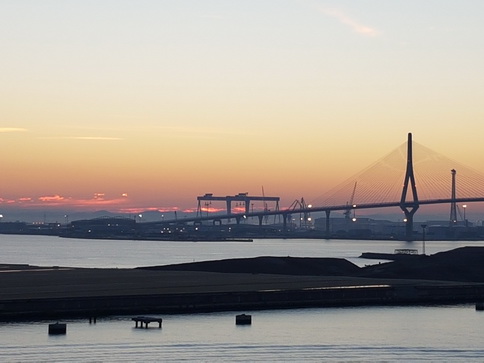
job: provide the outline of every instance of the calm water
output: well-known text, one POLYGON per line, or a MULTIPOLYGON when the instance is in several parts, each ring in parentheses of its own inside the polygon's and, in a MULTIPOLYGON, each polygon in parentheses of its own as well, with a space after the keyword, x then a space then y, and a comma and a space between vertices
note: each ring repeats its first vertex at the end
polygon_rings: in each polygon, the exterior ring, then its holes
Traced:
MULTIPOLYGON (((158 329, 156 323, 149 329, 135 329, 129 315, 99 319, 95 325, 83 320, 67 321, 67 336, 48 336, 47 329, 48 321, 21 323, 0 323, 0 362, 77 361, 103 362, 134 361, 343 361, 348 362, 373 361, 427 361, 431 362, 452 361, 484 361, 484 313, 476 312, 473 305, 452 306, 380 307, 335 308, 252 311, 253 321, 251 326, 235 326, 235 315, 240 312, 163 316, 163 329, 158 329)), ((87 267, 130 267, 237 257, 263 256, 343 257, 362 266, 370 261, 357 259, 362 252, 392 252, 396 248, 422 248, 421 243, 372 241, 318 240, 257 240, 251 243, 111 241, 79 240, 50 237, 14 236, 0 235, 0 263, 25 263, 44 266, 57 265, 87 267)), ((430 254, 468 244, 484 246, 484 243, 427 242, 426 251, 430 254)))

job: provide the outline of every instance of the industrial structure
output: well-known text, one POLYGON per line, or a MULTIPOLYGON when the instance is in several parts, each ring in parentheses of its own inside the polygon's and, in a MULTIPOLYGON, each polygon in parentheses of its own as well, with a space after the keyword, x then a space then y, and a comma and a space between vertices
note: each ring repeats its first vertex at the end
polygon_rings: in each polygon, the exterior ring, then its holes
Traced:
POLYGON ((286 232, 293 220, 291 215, 300 214, 306 222, 310 213, 326 212, 325 232, 327 237, 331 237, 331 211, 343 211, 347 221, 352 212, 354 217, 355 209, 370 209, 394 207, 398 207, 404 212, 405 239, 410 241, 414 239, 414 216, 421 205, 451 204, 451 221, 456 221, 457 202, 484 202, 484 197, 475 197, 457 198, 456 193, 455 169, 452 169, 452 189, 450 198, 420 200, 418 196, 414 171, 413 159, 412 134, 408 133, 407 146, 406 168, 400 200, 395 202, 363 203, 353 204, 356 187, 356 182, 354 185, 350 203, 326 206, 313 206, 298 202, 283 210, 279 209, 279 197, 251 196, 246 193, 240 193, 234 196, 217 197, 212 194, 206 194, 197 198, 198 202, 197 216, 193 218, 185 218, 184 222, 202 223, 207 220, 221 223, 222 220, 230 221, 233 217, 238 225, 243 220, 254 217, 259 219, 259 225, 262 226, 263 217, 272 216, 280 216, 282 220, 282 230, 286 232), (201 202, 210 202, 215 201, 224 201, 226 205, 226 215, 216 213, 212 214, 208 213, 208 204, 206 208, 207 214, 202 213, 203 208, 201 202), (250 209, 253 200, 268 201, 276 201, 276 208, 272 210, 256 211, 250 209), (244 207, 244 213, 233 213, 232 206, 233 201, 242 203, 244 207))
POLYGON ((264 211, 267 212, 270 210, 267 207, 267 202, 275 202, 275 207, 274 211, 279 211, 279 205, 280 197, 260 196, 251 196, 246 193, 240 193, 234 196, 215 196, 211 193, 207 193, 207 194, 197 197, 198 204, 197 211, 197 217, 200 216, 201 218, 204 208, 208 214, 210 208, 210 204, 214 201, 221 201, 225 202, 226 206, 226 212, 228 216, 232 214, 232 202, 241 203, 244 207, 245 213, 247 214, 253 211, 253 207, 251 211, 252 201, 262 201, 264 204, 264 211), (205 202, 209 203, 202 207, 202 202, 205 202))

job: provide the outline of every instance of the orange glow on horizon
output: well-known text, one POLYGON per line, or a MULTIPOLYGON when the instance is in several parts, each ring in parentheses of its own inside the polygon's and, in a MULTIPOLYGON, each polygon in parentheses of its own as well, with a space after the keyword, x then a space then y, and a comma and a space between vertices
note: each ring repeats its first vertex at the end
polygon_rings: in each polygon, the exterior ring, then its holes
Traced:
POLYGON ((216 213, 220 212, 225 211, 225 209, 212 207, 201 207, 200 210, 201 212, 208 213, 216 213))
POLYGON ((147 212, 151 212, 168 213, 176 212, 179 210, 178 207, 169 207, 165 208, 151 207, 138 207, 136 208, 122 208, 117 211, 119 212, 129 214, 135 214, 147 212))
POLYGON ((28 197, 22 197, 15 200, 11 199, 6 199, 0 198, 0 205, 5 204, 14 204, 19 206, 19 208, 26 207, 59 207, 59 206, 75 208, 92 207, 111 205, 115 206, 130 203, 124 198, 107 199, 96 194, 92 199, 78 199, 71 197, 66 197, 59 195, 50 195, 48 196, 41 196, 36 198, 28 197))

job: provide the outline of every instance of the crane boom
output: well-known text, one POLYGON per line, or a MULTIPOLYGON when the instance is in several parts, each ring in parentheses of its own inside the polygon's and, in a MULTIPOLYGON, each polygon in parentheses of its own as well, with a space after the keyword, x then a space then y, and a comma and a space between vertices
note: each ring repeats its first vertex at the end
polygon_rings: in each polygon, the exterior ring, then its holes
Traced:
POLYGON ((351 209, 353 208, 353 204, 356 191, 357 183, 357 181, 356 180, 352 191, 352 193, 349 202, 346 203, 347 208, 344 213, 346 219, 350 219, 351 215, 351 209))

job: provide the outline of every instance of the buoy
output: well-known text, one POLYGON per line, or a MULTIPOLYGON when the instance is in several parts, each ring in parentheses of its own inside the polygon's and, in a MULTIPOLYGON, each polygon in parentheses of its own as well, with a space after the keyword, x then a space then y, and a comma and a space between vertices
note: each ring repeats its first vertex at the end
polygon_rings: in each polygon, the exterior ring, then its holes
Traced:
POLYGON ((478 311, 484 311, 484 303, 482 302, 478 302, 480 303, 476 303, 475 309, 478 311))
POLYGON ((66 333, 67 325, 64 323, 58 323, 58 322, 54 324, 49 324, 48 331, 49 335, 65 335, 66 333))
POLYGON ((236 325, 251 325, 251 315, 241 314, 240 315, 236 315, 236 325))

